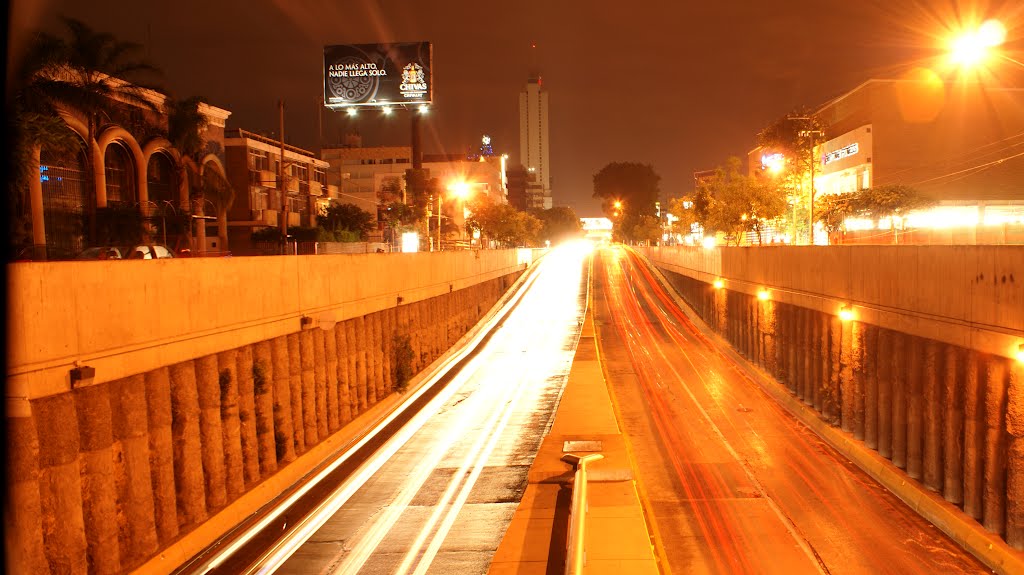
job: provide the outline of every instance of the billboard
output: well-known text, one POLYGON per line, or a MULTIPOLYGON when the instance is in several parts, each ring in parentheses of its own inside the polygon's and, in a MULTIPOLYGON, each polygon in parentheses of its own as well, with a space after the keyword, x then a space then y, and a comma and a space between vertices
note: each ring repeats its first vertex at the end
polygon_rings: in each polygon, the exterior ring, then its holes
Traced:
POLYGON ((428 42, 345 45, 328 46, 324 48, 324 102, 326 107, 334 109, 352 106, 374 106, 412 104, 430 104, 432 96, 432 45, 428 42))

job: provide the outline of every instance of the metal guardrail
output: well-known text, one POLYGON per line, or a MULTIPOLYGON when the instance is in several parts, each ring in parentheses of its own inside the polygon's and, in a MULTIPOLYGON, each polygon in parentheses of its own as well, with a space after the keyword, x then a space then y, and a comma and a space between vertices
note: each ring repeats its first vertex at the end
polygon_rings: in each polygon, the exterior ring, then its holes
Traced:
POLYGON ((580 456, 572 454, 565 455, 560 459, 575 466, 576 470, 574 478, 570 516, 570 528, 567 541, 567 549, 564 574, 569 575, 581 575, 586 562, 585 543, 585 522, 588 509, 586 468, 588 463, 602 459, 604 455, 592 453, 580 456))

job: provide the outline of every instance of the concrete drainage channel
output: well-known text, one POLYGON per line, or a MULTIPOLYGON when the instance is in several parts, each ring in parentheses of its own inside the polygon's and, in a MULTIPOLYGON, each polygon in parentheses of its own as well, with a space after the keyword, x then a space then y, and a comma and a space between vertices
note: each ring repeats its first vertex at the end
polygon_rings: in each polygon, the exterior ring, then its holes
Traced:
POLYGON ((444 355, 436 361, 412 382, 404 397, 393 396, 393 401, 380 403, 377 410, 369 412, 363 425, 357 425, 361 430, 345 441, 344 445, 304 478, 174 571, 175 574, 240 573, 271 572, 288 557, 280 552, 291 538, 307 536, 319 526, 309 524, 307 518, 344 492, 350 493, 359 488, 353 482, 366 462, 387 443, 428 404, 441 393, 458 372, 480 352, 517 305, 536 277, 537 266, 531 266, 483 320, 444 355))

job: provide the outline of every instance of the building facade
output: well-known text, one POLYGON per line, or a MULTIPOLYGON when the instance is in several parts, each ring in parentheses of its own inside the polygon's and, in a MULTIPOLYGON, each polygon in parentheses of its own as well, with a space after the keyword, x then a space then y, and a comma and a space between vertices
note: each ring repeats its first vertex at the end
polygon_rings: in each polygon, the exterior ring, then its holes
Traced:
POLYGON ((520 161, 527 171, 534 174, 537 182, 540 186, 544 195, 543 206, 546 210, 552 207, 550 160, 549 115, 548 92, 543 89, 541 76, 537 74, 530 77, 519 98, 520 132, 520 161))
POLYGON ((846 241, 869 240, 927 243, 1024 243, 1024 137, 1024 90, 995 88, 976 83, 945 83, 935 80, 870 80, 819 108, 817 115, 827 126, 827 141, 815 150, 816 168, 821 171, 815 181, 816 195, 838 194, 887 185, 906 185, 937 203, 933 208, 915 211, 895 219, 846 221, 846 241))
POLYGON ((530 172, 523 164, 510 167, 507 171, 507 195, 509 203, 520 210, 539 209, 545 209, 545 199, 544 190, 537 180, 535 172, 530 172))
POLYGON ((328 184, 337 188, 338 202, 354 204, 363 210, 376 215, 378 205, 390 203, 394 201, 406 202, 405 171, 411 168, 412 149, 408 146, 362 147, 359 137, 351 137, 345 147, 325 148, 321 151, 321 159, 328 163, 327 180, 328 184))
MULTIPOLYGON (((77 152, 63 153, 39 148, 38 178, 30 178, 25 202, 16 202, 15 211, 24 209, 23 215, 12 214, 12 242, 14 246, 33 246, 31 251, 14 257, 32 259, 62 259, 71 257, 88 247, 125 241, 126 217, 141 222, 141 242, 164 243, 175 249, 202 249, 205 227, 190 225, 189 214, 204 212, 191 191, 184 158, 168 139, 167 96, 156 91, 132 87, 133 91, 149 104, 146 108, 120 100, 104 111, 104 122, 90 135, 88 117, 79 110, 61 109, 60 116, 81 143, 77 152)), ((225 174, 222 151, 225 122, 232 112, 202 103, 197 108, 207 123, 201 136, 206 144, 205 150, 194 160, 201 174, 208 169, 225 174)), ((128 83, 113 79, 115 87, 128 83)))
POLYGON ((289 226, 316 226, 316 217, 333 199, 337 199, 337 189, 327 183, 328 162, 315 157, 311 151, 284 144, 284 183, 278 182, 279 166, 282 158, 280 142, 255 133, 240 129, 232 129, 225 133, 224 146, 228 178, 237 195, 229 213, 229 230, 232 246, 243 249, 251 246, 250 240, 253 232, 265 228, 279 228, 281 214, 286 208, 289 226))

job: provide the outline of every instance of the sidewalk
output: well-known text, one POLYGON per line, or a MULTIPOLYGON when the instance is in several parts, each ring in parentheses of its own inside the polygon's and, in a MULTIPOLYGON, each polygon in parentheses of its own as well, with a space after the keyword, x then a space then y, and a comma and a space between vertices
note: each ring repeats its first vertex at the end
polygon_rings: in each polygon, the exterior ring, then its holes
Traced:
POLYGON ((624 572, 657 575, 658 570, 623 437, 617 423, 598 357, 592 315, 588 312, 569 377, 558 407, 552 428, 544 440, 528 475, 529 484, 491 564, 489 573, 497 575, 563 573, 574 469, 559 459, 566 453, 584 454, 599 451, 605 458, 587 465, 589 509, 586 521, 586 574, 620 574, 624 572))

